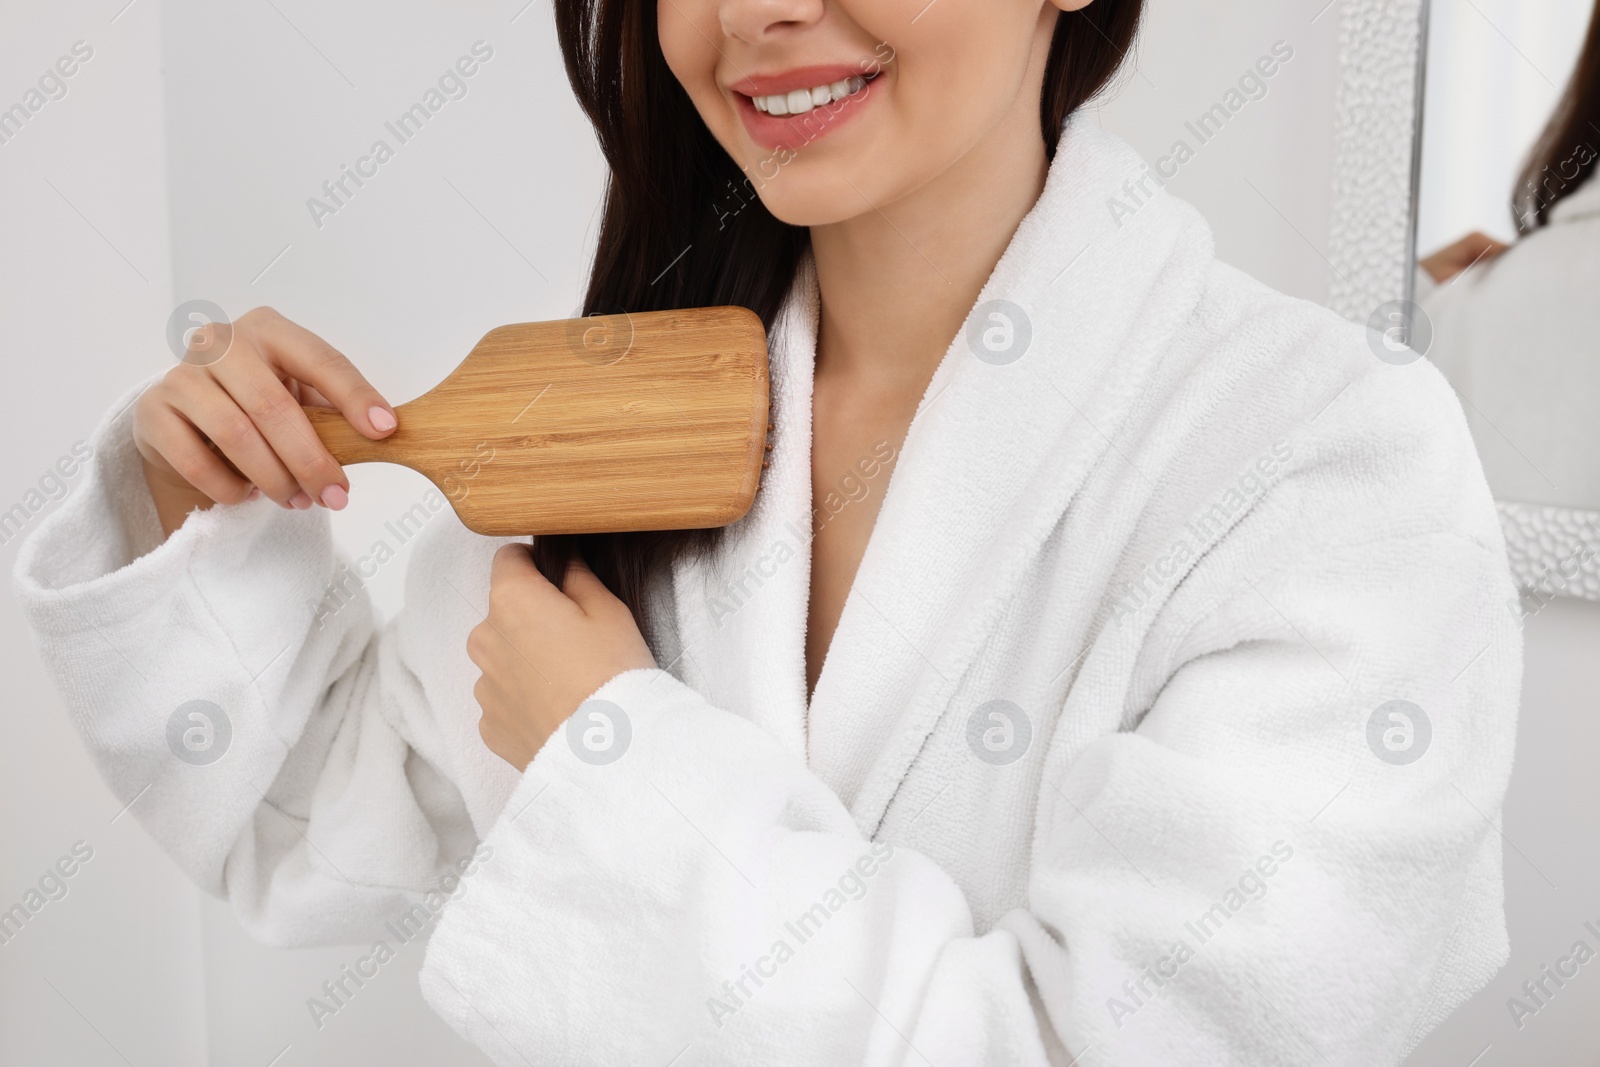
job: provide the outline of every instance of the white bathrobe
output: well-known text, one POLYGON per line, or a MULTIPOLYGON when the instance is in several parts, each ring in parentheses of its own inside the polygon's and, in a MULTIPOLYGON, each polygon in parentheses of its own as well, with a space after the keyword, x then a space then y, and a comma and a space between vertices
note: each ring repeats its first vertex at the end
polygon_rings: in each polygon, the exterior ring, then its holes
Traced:
POLYGON ((84 488, 42 524, 17 561, 21 597, 65 701, 115 792, 194 879, 231 900, 249 930, 272 943, 387 940, 395 919, 444 905, 421 978, 429 1003, 501 1065, 1392 1064, 1506 959, 1498 814, 1511 762, 1521 658, 1500 531, 1457 401, 1429 363, 1395 367, 1373 357, 1358 326, 1266 289, 1215 260, 1209 229, 1192 209, 1158 191, 1129 214, 1124 182, 1144 172, 1136 153, 1086 122, 1073 122, 1038 206, 1026 218, 932 382, 886 488, 881 512, 810 704, 803 670, 811 510, 809 415, 817 309, 814 276, 803 272, 772 342, 776 449, 756 506, 707 561, 681 563, 661 582, 647 619, 660 669, 623 673, 594 694, 612 706, 612 762, 598 762, 601 719, 556 734, 520 776, 483 747, 465 639, 484 614, 494 541, 439 518, 415 549, 403 613, 376 632, 364 603, 312 621, 336 565, 326 512, 287 513, 265 501, 196 513, 162 545, 122 412, 101 428, 84 488), (226 755, 204 766, 174 757, 168 719, 187 700, 213 701, 232 725, 226 755))
POLYGON ((1419 298, 1431 319, 1433 342, 1428 354, 1479 416, 1471 421, 1493 494, 1500 500, 1600 513, 1600 362, 1597 358, 1600 315, 1600 181, 1592 177, 1550 210, 1550 224, 1517 241, 1505 254, 1474 266, 1443 286, 1435 286, 1425 271, 1419 271, 1419 298))
POLYGON ((1600 570, 1594 562, 1600 534, 1600 364, 1595 357, 1600 327, 1600 180, 1592 177, 1551 209, 1549 224, 1518 241, 1500 257, 1476 265, 1443 286, 1435 286, 1425 271, 1418 271, 1419 299, 1431 320, 1433 339, 1428 355, 1462 396, 1491 490, 1500 504, 1513 576, 1529 596, 1524 611, 1560 594, 1600 600, 1600 570))

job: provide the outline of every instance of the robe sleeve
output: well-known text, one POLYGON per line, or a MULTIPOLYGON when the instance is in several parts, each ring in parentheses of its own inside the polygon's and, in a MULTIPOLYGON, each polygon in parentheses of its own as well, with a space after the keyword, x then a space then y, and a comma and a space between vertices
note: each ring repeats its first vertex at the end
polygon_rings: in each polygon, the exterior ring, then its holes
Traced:
MULTIPOLYGON (((469 775, 430 716, 430 699, 407 661, 423 620, 404 617, 380 634, 364 591, 338 564, 326 514, 284 511, 268 500, 196 511, 164 541, 130 433, 134 391, 124 397, 88 443, 93 456, 73 493, 34 530, 17 558, 15 583, 44 664, 116 800, 207 891, 228 897, 252 935, 278 945, 368 939, 461 868, 477 839, 455 782, 469 775)), ((457 636, 433 630, 425 640, 464 642, 470 614, 463 612, 457 636)))
MULTIPOLYGON (((1491 507, 1464 431, 1441 386, 1426 396, 1440 418, 1403 435, 1376 425, 1359 432, 1332 411, 1298 445, 1296 467, 1196 564, 1128 660, 1128 724, 1073 751, 1056 744, 1038 792, 1026 903, 982 931, 952 875, 914 848, 865 838, 838 797, 774 737, 656 669, 612 679, 536 757, 489 839, 496 857, 438 928, 422 978, 429 1003, 503 1065, 543 1062, 830 1065, 1393 1063, 1505 960, 1498 808, 1509 776, 1521 647, 1491 507), (618 748, 624 721, 628 740, 621 757, 605 763, 589 746, 618 748)), ((1119 657, 1111 623, 1085 658, 1085 678, 1119 657)), ((1071 691, 1062 716, 1114 689, 1071 691)))

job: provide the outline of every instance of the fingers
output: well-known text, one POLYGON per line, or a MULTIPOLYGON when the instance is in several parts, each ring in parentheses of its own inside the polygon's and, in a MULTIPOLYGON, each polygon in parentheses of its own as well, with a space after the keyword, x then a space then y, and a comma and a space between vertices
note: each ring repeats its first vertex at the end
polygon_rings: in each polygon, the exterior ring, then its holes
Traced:
POLYGON ((295 394, 297 401, 303 406, 334 409, 335 405, 313 386, 297 380, 293 380, 294 387, 291 391, 295 394))
POLYGON ((544 581, 533 561, 531 547, 525 543, 513 542, 502 546, 497 550, 493 558, 491 572, 491 588, 499 584, 525 580, 532 576, 544 581))
MULTIPOLYGON (((320 502, 334 511, 343 508, 348 500, 348 480, 311 425, 298 401, 266 362, 258 358, 226 359, 211 367, 211 377, 224 389, 251 425, 250 432, 238 432, 231 441, 213 438, 242 471, 246 469, 241 459, 268 466, 258 453, 263 445, 273 454, 277 466, 285 469, 296 485, 288 492, 291 500, 296 492, 303 492, 308 506, 310 501, 320 502)), ((258 483, 269 496, 279 499, 268 484, 258 483)), ((247 337, 235 340, 235 348, 252 343, 247 337)))
POLYGON ((501 619, 501 624, 511 630, 530 610, 543 619, 560 618, 560 612, 579 612, 578 606, 544 577, 534 562, 530 545, 523 543, 511 543, 499 547, 493 559, 490 578, 489 615, 501 619))
POLYGON ((264 353, 274 366, 296 379, 307 384, 341 412, 349 423, 370 439, 384 438, 396 428, 397 420, 392 407, 345 356, 317 335, 268 309, 257 309, 262 313, 258 334, 264 353))
POLYGON ((225 503, 239 503, 249 498, 254 489, 251 482, 231 469, 218 454, 209 447, 201 433, 180 413, 168 405, 162 404, 149 414, 148 436, 163 460, 187 484, 214 501, 225 503))
POLYGON ((622 603, 594 573, 582 557, 578 556, 570 562, 565 573, 562 591, 587 614, 610 610, 622 603))
POLYGON ((281 505, 305 509, 318 502, 336 511, 348 504, 348 480, 305 416, 300 402, 331 404, 366 437, 380 438, 395 430, 396 420, 393 410, 347 359, 325 342, 268 308, 257 308, 234 322, 226 358, 180 363, 155 387, 136 413, 135 433, 146 456, 147 477, 189 481, 189 486, 172 486, 176 495, 203 495, 226 503, 248 496, 252 485, 281 505))
POLYGON ((1510 247, 1484 233, 1475 231, 1460 240, 1439 255, 1458 271, 1466 269, 1485 259, 1491 259, 1510 247))
POLYGON ((509 543, 497 550, 492 560, 490 580, 489 612, 491 616, 505 616, 532 597, 539 597, 554 590, 539 572, 532 559, 530 546, 519 543, 509 543))
POLYGON ((1493 258, 1508 250, 1510 246, 1492 237, 1485 235, 1479 235, 1482 239, 1482 245, 1478 254, 1484 258, 1493 258))
POLYGON ((1473 232, 1418 262, 1436 283, 1443 284, 1453 279, 1464 271, 1483 261, 1493 259, 1509 247, 1482 232, 1473 232))
POLYGON ((514 543, 503 546, 495 553, 491 574, 491 610, 494 610, 495 591, 516 589, 520 597, 555 595, 573 604, 586 614, 611 609, 622 604, 605 586, 580 556, 570 563, 564 575, 562 588, 558 590, 540 572, 534 562, 531 547, 525 544, 514 543))
MULTIPOLYGON (((304 492, 298 479, 286 466, 252 419, 220 384, 209 375, 197 372, 174 383, 173 407, 178 415, 222 453, 220 458, 201 442, 200 447, 220 464, 224 458, 248 481, 281 506, 302 508, 311 507, 311 497, 304 492)), ((190 462, 199 470, 199 457, 189 452, 190 462)), ((198 489, 211 495, 202 485, 191 482, 198 489)), ((179 448, 184 446, 180 437, 175 439, 179 448)), ((168 461, 179 467, 170 454, 168 461)))
MULTIPOLYGON (((469 632, 466 644, 466 650, 470 661, 483 670, 488 661, 489 649, 488 645, 493 635, 486 621, 477 625, 469 632)), ((479 684, 483 684, 481 677, 479 684)))

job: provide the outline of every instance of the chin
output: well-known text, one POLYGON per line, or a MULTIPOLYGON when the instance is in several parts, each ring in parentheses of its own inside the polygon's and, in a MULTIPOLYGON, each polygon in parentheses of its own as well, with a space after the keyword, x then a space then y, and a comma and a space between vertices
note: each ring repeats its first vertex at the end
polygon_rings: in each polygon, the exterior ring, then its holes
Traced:
POLYGON ((846 161, 812 164, 802 168, 798 161, 783 169, 776 178, 764 185, 752 178, 763 204, 769 212, 781 221, 793 226, 816 227, 839 223, 869 213, 892 197, 884 187, 884 175, 874 175, 865 167, 852 166, 846 161))
POLYGON ((748 180, 747 191, 753 190, 771 214, 789 225, 809 227, 822 226, 860 216, 897 198, 902 177, 873 162, 897 156, 892 149, 869 138, 851 138, 826 146, 808 146, 797 151, 786 146, 771 152, 745 144, 736 158, 748 180))

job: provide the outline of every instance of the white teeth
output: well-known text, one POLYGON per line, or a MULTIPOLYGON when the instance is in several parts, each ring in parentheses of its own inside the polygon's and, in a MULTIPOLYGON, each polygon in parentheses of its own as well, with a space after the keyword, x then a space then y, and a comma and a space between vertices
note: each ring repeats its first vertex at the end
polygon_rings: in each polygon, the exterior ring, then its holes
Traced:
POLYGON ((801 115, 831 102, 845 99, 861 91, 867 83, 865 78, 857 75, 833 83, 819 86, 808 90, 800 89, 787 93, 753 97, 752 101, 758 111, 778 116, 801 115))

